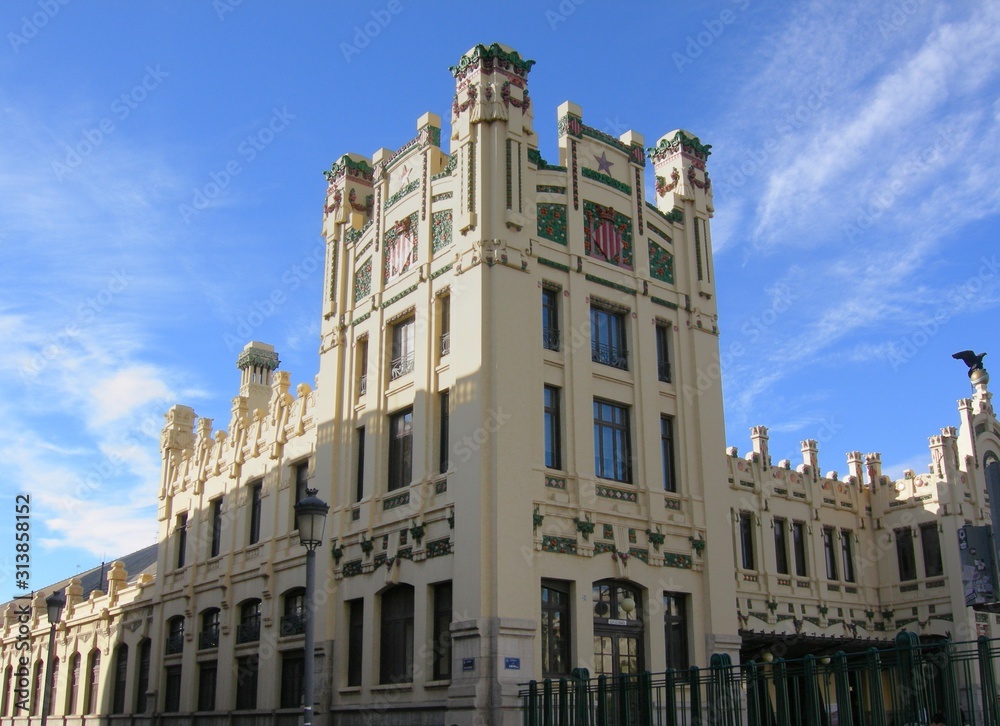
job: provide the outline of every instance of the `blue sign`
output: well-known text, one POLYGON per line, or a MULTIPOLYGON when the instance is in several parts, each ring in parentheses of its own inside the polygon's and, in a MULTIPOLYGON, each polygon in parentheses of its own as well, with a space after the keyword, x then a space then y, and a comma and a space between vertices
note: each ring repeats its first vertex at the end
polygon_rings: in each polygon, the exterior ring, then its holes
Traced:
POLYGON ((475 658, 462 658, 462 671, 473 671, 475 668, 475 658))
POLYGON ((510 670, 520 670, 520 658, 512 657, 505 657, 504 668, 510 670))

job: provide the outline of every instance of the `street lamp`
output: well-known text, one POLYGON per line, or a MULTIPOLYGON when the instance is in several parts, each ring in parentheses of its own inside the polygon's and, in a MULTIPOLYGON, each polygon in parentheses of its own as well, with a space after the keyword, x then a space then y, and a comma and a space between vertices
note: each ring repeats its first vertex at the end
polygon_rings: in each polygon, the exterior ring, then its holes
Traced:
POLYGON ((307 548, 306 563, 306 585, 304 617, 305 621, 304 646, 304 717, 303 726, 312 726, 314 694, 314 647, 315 631, 314 616, 315 584, 315 551, 322 543, 329 505, 316 497, 318 489, 307 489, 305 498, 296 503, 294 507, 298 525, 300 543, 307 548))
POLYGON ((41 722, 42 726, 45 726, 51 705, 51 695, 53 675, 53 668, 56 627, 60 620, 62 611, 66 603, 66 598, 62 591, 55 591, 45 599, 48 620, 50 627, 44 685, 41 722))

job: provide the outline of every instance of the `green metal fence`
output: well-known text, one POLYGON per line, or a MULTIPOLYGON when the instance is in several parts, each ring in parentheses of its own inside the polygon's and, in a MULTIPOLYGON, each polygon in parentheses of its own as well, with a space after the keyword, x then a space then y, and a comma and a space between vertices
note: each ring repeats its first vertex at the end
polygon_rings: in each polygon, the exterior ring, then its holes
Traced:
POLYGON ((947 726, 1000 726, 1000 698, 997 691, 996 667, 1000 657, 1000 639, 958 643, 943 641, 921 644, 915 634, 903 631, 892 648, 849 654, 839 652, 826 656, 733 665, 727 655, 713 655, 710 667, 615 677, 591 677, 585 669, 576 669, 570 677, 528 682, 520 693, 524 726, 928 726, 933 716, 941 713, 947 726))

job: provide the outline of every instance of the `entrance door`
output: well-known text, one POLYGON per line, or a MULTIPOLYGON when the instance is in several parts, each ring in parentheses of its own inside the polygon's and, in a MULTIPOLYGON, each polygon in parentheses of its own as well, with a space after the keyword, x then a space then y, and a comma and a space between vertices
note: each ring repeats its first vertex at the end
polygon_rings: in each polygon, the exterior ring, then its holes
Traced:
POLYGON ((644 667, 644 646, 641 590, 627 583, 616 581, 600 581, 593 586, 594 624, 594 657, 595 675, 619 676, 640 674, 644 667))

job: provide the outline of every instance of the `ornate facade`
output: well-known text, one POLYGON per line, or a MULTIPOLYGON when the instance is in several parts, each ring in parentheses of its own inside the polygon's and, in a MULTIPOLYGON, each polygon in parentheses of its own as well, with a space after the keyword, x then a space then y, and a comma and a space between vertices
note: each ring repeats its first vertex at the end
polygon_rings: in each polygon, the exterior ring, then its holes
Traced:
MULTIPOLYGON (((932 472, 888 483, 875 455, 850 454, 847 475, 819 475, 815 442, 803 442, 803 465, 769 461, 766 429, 755 429, 753 452, 743 459, 725 448, 721 386, 718 381, 719 336, 710 225, 713 209, 708 146, 679 129, 650 146, 633 130, 616 138, 585 124, 581 107, 566 102, 557 109, 558 161, 546 162, 539 150, 528 80, 533 62, 497 44, 473 48, 451 69, 456 81, 449 152, 442 150, 440 117, 424 113, 415 138, 396 151, 344 155, 330 168, 323 220, 327 249, 319 372, 313 385, 292 383, 271 346, 251 341, 240 356, 241 386, 225 429, 182 405, 171 407, 163 433, 156 575, 132 580, 117 564, 108 591, 73 600, 56 638, 59 663, 83 663, 78 677, 59 667, 51 722, 83 723, 85 713, 155 715, 164 722, 262 717, 294 724, 300 715, 304 614, 316 613, 317 716, 321 724, 518 724, 517 684, 581 667, 608 674, 705 664, 713 652, 748 657, 767 648, 812 648, 888 637, 907 624, 926 634, 973 634, 994 627, 963 607, 954 532, 961 523, 988 521, 981 465, 986 451, 1000 451, 1000 438, 985 383, 961 406, 962 428, 934 437, 932 472), (319 550, 315 609, 303 597, 305 551, 299 544, 293 507, 308 486, 331 505, 325 546, 319 550), (913 580, 896 578, 893 537, 921 535, 927 522, 939 528, 940 573, 921 554, 913 580), (832 546, 837 573, 823 569, 832 546), (655 188, 646 191, 647 164, 652 166, 655 188)), ((16 687, 16 609, 8 607, 0 647, 6 695, 16 687)), ((38 596, 31 626, 32 663, 45 659, 46 630, 38 596)), ((9 694, 1 715, 15 715, 9 694)))

